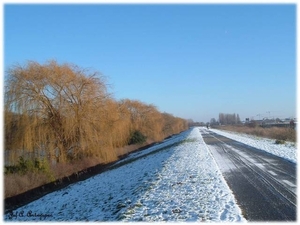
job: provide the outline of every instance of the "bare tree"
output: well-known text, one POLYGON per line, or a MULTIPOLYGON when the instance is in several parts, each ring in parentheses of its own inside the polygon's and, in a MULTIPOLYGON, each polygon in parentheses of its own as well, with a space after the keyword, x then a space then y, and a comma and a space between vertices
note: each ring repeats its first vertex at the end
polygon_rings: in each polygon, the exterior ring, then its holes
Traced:
POLYGON ((239 114, 231 114, 219 113, 219 122, 223 125, 232 125, 241 123, 239 116, 239 114))

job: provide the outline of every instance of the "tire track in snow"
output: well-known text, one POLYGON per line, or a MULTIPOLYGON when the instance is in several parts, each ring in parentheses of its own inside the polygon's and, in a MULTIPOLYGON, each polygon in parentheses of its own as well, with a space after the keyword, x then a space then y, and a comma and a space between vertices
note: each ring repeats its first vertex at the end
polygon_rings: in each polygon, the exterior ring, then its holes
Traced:
POLYGON ((294 221, 296 218, 296 178, 295 176, 296 172, 295 164, 279 157, 266 152, 232 140, 209 131, 203 132, 204 138, 220 167, 228 183, 236 195, 236 197, 244 212, 247 219, 253 221, 294 221), (288 179, 288 182, 283 182, 288 179))

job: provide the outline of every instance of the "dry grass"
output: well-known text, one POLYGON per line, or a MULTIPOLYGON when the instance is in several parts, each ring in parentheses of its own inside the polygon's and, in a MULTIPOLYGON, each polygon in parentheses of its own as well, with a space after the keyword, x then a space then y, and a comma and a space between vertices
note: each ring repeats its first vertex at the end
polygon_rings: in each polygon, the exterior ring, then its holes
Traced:
POLYGON ((126 155, 135 150, 150 144, 154 142, 153 140, 148 138, 145 143, 139 144, 126 145, 126 146, 118 148, 115 149, 117 156, 121 156, 126 155))
MULTIPOLYGON (((54 180, 69 176, 77 172, 99 164, 104 162, 99 158, 86 158, 69 163, 61 163, 54 165, 50 166, 51 176, 41 172, 30 172, 23 175, 17 173, 13 174, 6 174, 4 177, 4 182, 5 198, 17 195, 50 182, 54 180)), ((153 142, 153 141, 149 139, 143 144, 139 144, 131 145, 116 149, 118 156, 124 155, 129 153, 139 148, 149 144, 153 142)))
POLYGON ((13 174, 6 174, 4 177, 4 182, 5 198, 17 195, 25 192, 29 190, 40 186, 48 183, 57 179, 59 179, 85 169, 96 165, 100 163, 99 159, 93 158, 86 158, 79 161, 72 163, 60 163, 56 165, 51 165, 51 174, 48 174, 40 172, 29 172, 23 175, 17 173, 13 174))
POLYGON ((28 173, 24 175, 18 174, 8 174, 4 176, 4 182, 5 198, 13 196, 22 193, 26 191, 40 186, 49 182, 49 178, 46 174, 39 172, 41 173, 28 173))
POLYGON ((260 137, 264 137, 279 140, 287 141, 296 142, 297 138, 297 134, 296 130, 288 128, 270 127, 272 128, 253 127, 255 128, 244 126, 221 126, 217 128, 219 129, 231 131, 253 135, 260 137))
POLYGON ((85 169, 96 165, 102 163, 100 160, 101 159, 93 158, 85 158, 72 163, 60 163, 56 165, 52 165, 51 168, 52 173, 56 180, 57 179, 62 178, 66 176, 70 176, 72 174, 85 169))

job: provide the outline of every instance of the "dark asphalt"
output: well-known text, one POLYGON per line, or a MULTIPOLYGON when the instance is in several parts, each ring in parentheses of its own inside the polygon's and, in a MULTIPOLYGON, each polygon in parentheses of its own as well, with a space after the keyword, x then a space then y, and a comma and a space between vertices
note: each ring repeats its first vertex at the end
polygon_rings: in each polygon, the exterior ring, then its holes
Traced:
POLYGON ((240 207, 245 218, 249 221, 296 221, 297 204, 296 189, 296 164, 258 149, 249 146, 244 144, 219 135, 210 131, 202 132, 203 138, 215 159, 228 185, 232 191, 238 204, 240 207))

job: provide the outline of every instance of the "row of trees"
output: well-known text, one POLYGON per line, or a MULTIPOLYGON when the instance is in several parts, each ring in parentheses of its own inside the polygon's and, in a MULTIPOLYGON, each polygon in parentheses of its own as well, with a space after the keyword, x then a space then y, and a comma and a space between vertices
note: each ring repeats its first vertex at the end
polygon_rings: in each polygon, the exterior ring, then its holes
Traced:
POLYGON ((152 141, 160 141, 172 134, 180 132, 188 128, 186 120, 164 113, 159 112, 155 106, 143 103, 139 101, 126 99, 117 101, 111 97, 107 90, 105 78, 99 72, 91 72, 71 64, 59 64, 55 61, 51 61, 43 65, 36 62, 30 62, 24 66, 17 65, 8 70, 5 82, 5 150, 12 152, 17 151, 30 152, 36 155, 45 155, 49 158, 58 162, 69 161, 86 157, 99 157, 102 161, 109 162, 117 159, 115 148, 123 147, 128 144, 134 132, 138 131, 152 141))
POLYGON ((231 125, 240 124, 241 122, 239 115, 240 114, 237 114, 219 113, 219 123, 223 125, 231 125))

